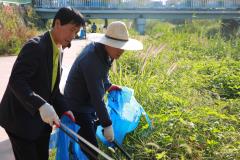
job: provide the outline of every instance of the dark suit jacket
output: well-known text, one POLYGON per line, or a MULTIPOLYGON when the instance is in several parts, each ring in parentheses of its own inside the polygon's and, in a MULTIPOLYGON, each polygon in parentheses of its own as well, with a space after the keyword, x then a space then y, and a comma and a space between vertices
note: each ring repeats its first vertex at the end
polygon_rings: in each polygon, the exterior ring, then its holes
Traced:
MULTIPOLYGON (((52 104, 59 117, 66 109, 63 97, 60 93, 59 89, 60 73, 60 64, 58 66, 58 72, 56 82, 53 91, 51 91, 52 76, 53 64, 53 50, 51 38, 49 32, 44 33, 46 34, 34 38, 28 41, 23 47, 14 64, 10 78, 5 92, 0 105, 0 125, 10 132, 20 137, 25 138, 32 140, 36 139, 42 134, 47 134, 51 132, 51 127, 47 124, 42 121, 38 108, 46 102, 52 104)), ((60 55, 60 62, 62 61, 62 52, 60 55)))

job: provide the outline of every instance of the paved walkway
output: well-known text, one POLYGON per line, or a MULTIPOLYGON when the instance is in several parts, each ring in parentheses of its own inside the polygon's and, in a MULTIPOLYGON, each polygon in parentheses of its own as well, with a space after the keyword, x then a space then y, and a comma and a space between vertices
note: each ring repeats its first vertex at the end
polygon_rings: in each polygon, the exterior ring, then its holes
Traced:
MULTIPOLYGON (((8 81, 11 71, 13 64, 16 59, 16 56, 9 56, 5 57, 0 57, 0 100, 0 102, 5 91, 8 81)), ((76 57, 80 52, 81 50, 88 42, 87 40, 75 40, 71 42, 73 43, 72 44, 71 48, 67 49, 64 50, 63 64, 64 68, 70 68, 76 57)), ((0 160, 14 160, 13 154, 10 143, 8 137, 3 128, 0 127, 0 160)))

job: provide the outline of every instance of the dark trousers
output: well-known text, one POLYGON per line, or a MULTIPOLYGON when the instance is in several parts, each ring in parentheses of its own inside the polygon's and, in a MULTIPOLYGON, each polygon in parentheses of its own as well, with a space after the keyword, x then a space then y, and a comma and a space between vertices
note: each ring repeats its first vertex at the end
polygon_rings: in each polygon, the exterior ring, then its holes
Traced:
POLYGON ((19 137, 7 131, 6 131, 8 135, 11 142, 14 154, 16 160, 48 160, 49 152, 49 142, 50 134, 47 134, 43 135, 37 139, 35 140, 30 140, 22 138, 19 137))
MULTIPOLYGON (((96 137, 96 131, 98 124, 96 120, 97 118, 95 114, 96 113, 78 113, 74 112, 74 114, 76 121, 77 124, 80 125, 80 130, 78 132, 79 135, 95 146, 98 147, 98 145, 96 137)), ((83 152, 87 155, 89 159, 93 160, 95 159, 97 159, 90 155, 92 154, 96 157, 98 156, 97 152, 96 152, 89 147, 83 143, 82 142, 83 147, 80 146, 83 152), (91 154, 87 153, 85 148, 90 151, 91 154)))

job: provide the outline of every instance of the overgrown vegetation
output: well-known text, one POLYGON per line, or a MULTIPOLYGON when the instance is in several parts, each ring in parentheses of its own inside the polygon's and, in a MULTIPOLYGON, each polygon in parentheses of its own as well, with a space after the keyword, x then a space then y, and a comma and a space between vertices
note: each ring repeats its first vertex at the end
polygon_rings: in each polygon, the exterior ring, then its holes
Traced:
POLYGON ((28 39, 34 36, 38 33, 35 24, 37 22, 37 18, 35 13, 34 12, 31 7, 26 7, 23 14, 23 10, 19 7, 18 6, 0 5, 0 55, 8 55, 17 54, 20 50, 22 46, 27 40, 28 39))
POLYGON ((145 50, 139 53, 128 52, 124 54, 116 64, 111 74, 111 79, 114 83, 130 87, 134 89, 136 98, 144 107, 152 119, 154 127, 153 129, 147 128, 145 120, 142 119, 141 124, 134 133, 132 133, 126 137, 124 146, 129 153, 136 159, 208 159, 240 159, 240 111, 239 107, 240 99, 240 56, 239 52, 240 48, 240 38, 231 39, 227 41, 220 36, 220 23, 217 21, 194 21, 180 26, 176 26, 166 23, 152 22, 148 23, 146 37, 138 37, 144 42, 145 50))

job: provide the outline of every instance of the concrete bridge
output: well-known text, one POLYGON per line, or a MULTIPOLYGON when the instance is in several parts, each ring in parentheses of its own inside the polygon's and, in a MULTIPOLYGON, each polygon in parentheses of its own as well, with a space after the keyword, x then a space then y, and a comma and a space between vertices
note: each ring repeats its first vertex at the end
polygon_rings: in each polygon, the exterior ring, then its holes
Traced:
POLYGON ((105 23, 107 23, 107 19, 134 19, 136 28, 143 35, 144 31, 146 19, 178 19, 182 20, 187 19, 219 19, 230 20, 235 19, 235 20, 240 18, 240 0, 2 0, 5 1, 13 1, 21 3, 21 1, 32 3, 36 10, 39 15, 44 19, 52 19, 56 12, 60 7, 64 7, 69 6, 78 9, 86 18, 91 19, 105 19, 105 23))
POLYGON ((89 19, 131 19, 135 20, 135 25, 137 30, 142 34, 144 33, 144 27, 147 19, 238 19, 240 16, 240 0, 35 0, 33 2, 37 12, 43 19, 48 19, 53 18, 54 14, 60 7, 69 6, 78 9, 83 15, 89 19))

